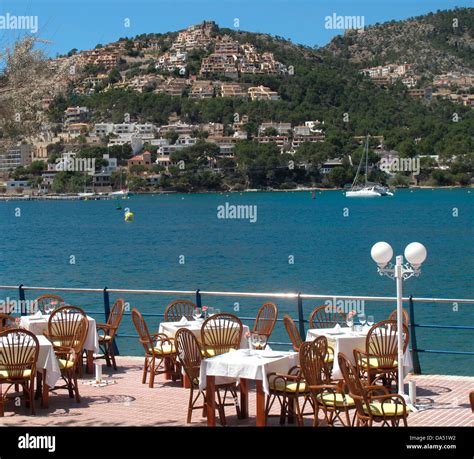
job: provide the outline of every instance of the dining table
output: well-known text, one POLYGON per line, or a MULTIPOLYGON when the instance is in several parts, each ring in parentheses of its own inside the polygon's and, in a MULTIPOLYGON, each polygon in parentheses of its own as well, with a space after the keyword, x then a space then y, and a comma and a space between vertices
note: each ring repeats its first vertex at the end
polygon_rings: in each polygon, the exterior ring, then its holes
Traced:
MULTIPOLYGON (((177 332, 181 328, 185 328, 192 332, 199 342, 201 343, 201 330, 204 320, 197 320, 182 322, 178 321, 174 322, 164 322, 160 323, 158 332, 165 334, 170 338, 174 338, 177 332)), ((249 337, 248 339, 249 327, 243 323, 243 330, 239 347, 242 348, 249 348, 249 337)))
MULTIPOLYGON (((84 349, 86 350, 87 358, 86 370, 89 374, 93 373, 93 365, 94 353, 99 353, 99 340, 96 328, 96 322, 94 318, 87 316, 88 324, 88 329, 86 339, 84 345, 84 349)), ((27 316, 21 316, 20 323, 20 327, 27 329, 36 335, 42 335, 47 332, 50 315, 42 314, 35 314, 27 316)))
MULTIPOLYGON (((306 337, 306 341, 312 341, 320 336, 325 336, 328 341, 328 345, 334 348, 334 358, 332 374, 332 379, 344 379, 340 369, 337 356, 341 352, 349 359, 351 363, 356 364, 353 353, 354 349, 366 350, 366 339, 370 327, 366 326, 361 329, 356 331, 349 327, 336 327, 326 328, 308 329, 306 337)), ((413 366, 412 362, 411 353, 408 348, 405 352, 403 361, 404 375, 407 375, 413 366)))
POLYGON ((265 396, 270 394, 270 386, 267 374, 275 372, 287 374, 291 368, 298 365, 299 361, 298 353, 291 351, 259 350, 242 349, 205 359, 201 362, 199 383, 200 390, 206 391, 207 411, 207 426, 216 426, 215 410, 216 406, 216 385, 233 382, 240 385, 240 408, 242 418, 248 418, 249 382, 254 380, 256 387, 256 426, 266 426, 265 401, 265 396))

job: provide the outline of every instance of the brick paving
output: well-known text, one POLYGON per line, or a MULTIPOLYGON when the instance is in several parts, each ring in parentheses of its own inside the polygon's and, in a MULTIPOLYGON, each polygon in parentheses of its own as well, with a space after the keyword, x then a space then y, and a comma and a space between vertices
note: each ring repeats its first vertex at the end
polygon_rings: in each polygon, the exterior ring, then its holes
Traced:
MULTIPOLYGON (((185 426, 189 390, 181 387, 179 382, 165 381, 162 374, 155 379, 155 387, 151 389, 146 385, 141 384, 143 359, 136 357, 117 357, 118 371, 114 372, 104 366, 104 376, 114 381, 115 384, 99 387, 83 384, 83 381, 92 379, 90 375, 85 375, 80 383, 81 403, 77 404, 74 399, 70 399, 66 391, 62 390, 50 394, 49 409, 41 408, 37 400, 37 416, 31 416, 25 407, 16 407, 13 402, 7 402, 5 408, 5 416, 0 419, 0 425, 33 426, 185 426)), ((474 377, 424 375, 408 377, 417 381, 418 403, 426 405, 429 409, 410 414, 408 420, 409 426, 474 426, 473 416, 469 403, 469 392, 474 389, 474 377)), ((255 392, 251 388, 249 404, 249 419, 238 420, 232 407, 226 408, 227 425, 242 426, 255 425, 255 392)), ((193 414, 192 426, 202 426, 207 424, 198 409, 193 414)), ((270 418, 268 425, 278 425, 278 418, 270 418)), ((311 425, 311 416, 305 418, 305 424, 311 425)), ((275 405, 275 414, 279 411, 275 405)))

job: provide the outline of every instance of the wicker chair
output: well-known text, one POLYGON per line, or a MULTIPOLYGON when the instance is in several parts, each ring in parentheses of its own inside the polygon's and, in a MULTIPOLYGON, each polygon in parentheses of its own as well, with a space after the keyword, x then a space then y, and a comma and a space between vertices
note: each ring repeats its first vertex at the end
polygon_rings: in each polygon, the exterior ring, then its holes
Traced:
POLYGON ((259 310, 253 327, 252 332, 253 333, 265 336, 268 343, 268 341, 270 336, 275 326, 277 320, 278 314, 278 307, 273 303, 269 302, 264 304, 259 310))
POLYGON ((110 367, 112 363, 114 370, 117 370, 114 352, 114 338, 122 320, 125 309, 125 303, 123 299, 118 299, 113 306, 106 324, 98 324, 96 325, 98 336, 100 350, 102 351, 102 355, 95 358, 105 358, 107 366, 110 367))
POLYGON ((334 306, 323 305, 316 308, 311 312, 309 319, 311 329, 324 328, 333 328, 338 324, 341 326, 345 326, 346 322, 346 317, 345 313, 338 308, 334 306))
POLYGON ((36 372, 36 366, 39 350, 39 344, 38 340, 34 334, 24 329, 11 329, 0 333, 0 416, 4 416, 4 403, 7 398, 7 393, 12 386, 17 387, 21 385, 23 389, 23 395, 26 401, 26 406, 29 406, 33 415, 35 414, 34 391, 36 372), (2 388, 2 384, 7 384, 7 388, 4 392, 2 388))
POLYGON ((286 315, 283 317, 285 327, 292 344, 295 351, 298 352, 303 342, 301 336, 297 327, 293 319, 290 316, 286 315))
POLYGON ((166 309, 164 315, 164 322, 175 322, 180 321, 183 316, 188 320, 193 320, 193 312, 196 306, 192 301, 188 300, 176 300, 169 304, 166 309))
POLYGON ((203 323, 201 329, 201 340, 204 357, 211 357, 239 349, 243 331, 243 326, 241 320, 235 315, 227 313, 219 313, 208 317, 203 323))
POLYGON ((0 332, 1 332, 14 328, 15 322, 15 318, 8 314, 6 314, 0 313, 0 332))
POLYGON ((142 382, 145 385, 148 371, 150 371, 149 387, 153 389, 155 376, 164 373, 171 373, 173 380, 179 379, 179 369, 176 368, 176 352, 174 340, 166 335, 158 333, 150 335, 148 327, 140 312, 135 307, 132 311, 132 319, 139 336, 139 342, 143 345, 145 352, 145 358, 142 382))
MULTIPOLYGON (((64 300, 60 297, 56 295, 52 294, 46 294, 40 296, 34 300, 33 304, 37 307, 39 311, 44 314, 46 313, 45 309, 46 305, 53 308, 47 312, 51 312, 56 309, 64 305, 64 300)), ((33 313, 34 311, 30 311, 33 313)))
POLYGON ((271 417, 270 412, 275 402, 278 401, 280 408, 280 413, 278 416, 280 419, 280 424, 283 425, 288 417, 289 424, 296 417, 297 425, 303 426, 303 415, 305 406, 308 399, 308 393, 306 383, 303 377, 299 366, 295 366, 289 369, 288 374, 274 372, 268 373, 267 378, 269 382, 269 394, 266 398, 265 411, 265 418, 271 417), (301 407, 298 399, 303 398, 303 404, 301 407))
POLYGON ((344 354, 339 353, 338 358, 339 365, 346 384, 349 388, 349 394, 355 403, 356 411, 356 425, 372 427, 373 423, 382 423, 382 426, 399 426, 401 421, 407 427, 407 419, 409 411, 403 397, 397 394, 390 394, 387 388, 377 385, 372 385, 364 386, 359 377, 358 371, 347 358, 344 354), (382 395, 375 394, 382 392, 382 395))
MULTIPOLYGON (((396 321, 384 320, 372 326, 368 332, 366 339, 365 350, 354 349, 354 357, 359 375, 367 378, 367 384, 372 385, 382 378, 383 386, 390 387, 391 381, 397 381, 398 367, 398 343, 396 321)), ((407 326, 403 324, 403 352, 405 352, 408 345, 408 339, 409 335, 407 326)))
POLYGON ((47 336, 53 344, 54 351, 58 359, 61 375, 65 383, 64 385, 55 387, 54 389, 67 389, 69 393, 70 398, 75 398, 77 403, 81 402, 77 380, 77 373, 82 369, 82 355, 88 330, 88 320, 84 311, 78 307, 70 306, 63 306, 53 311, 49 319, 47 336))
POLYGON ((355 404, 351 397, 343 393, 342 388, 338 385, 328 383, 325 362, 327 355, 327 340, 323 335, 311 342, 306 342, 302 344, 299 353, 300 367, 308 388, 314 410, 314 417, 313 424, 316 428, 319 424, 319 410, 322 409, 327 425, 334 426, 334 421, 339 420, 343 426, 351 426, 350 414, 350 410, 355 408, 355 404))
MULTIPOLYGON (((404 309, 402 309, 403 323, 407 326, 409 326, 410 321, 408 312, 404 309)), ((388 319, 389 320, 397 321, 397 311, 396 309, 392 311, 389 316, 388 319)))
MULTIPOLYGON (((195 335, 188 329, 182 328, 177 331, 175 338, 175 342, 178 358, 190 382, 190 392, 187 417, 187 423, 191 422, 193 410, 201 409, 204 417, 206 414, 206 400, 205 393, 199 389, 200 366, 203 357, 201 347, 195 335), (201 406, 195 406, 202 395, 203 403, 201 406)), ((230 393, 233 399, 237 401, 237 394, 236 387, 234 383, 229 384, 222 384, 216 385, 217 399, 216 405, 222 425, 226 425, 225 410, 225 406, 230 406, 235 404, 225 404, 227 394, 230 393), (221 396, 220 390, 224 390, 223 396, 221 396)), ((241 418, 240 408, 236 403, 237 416, 241 418)))

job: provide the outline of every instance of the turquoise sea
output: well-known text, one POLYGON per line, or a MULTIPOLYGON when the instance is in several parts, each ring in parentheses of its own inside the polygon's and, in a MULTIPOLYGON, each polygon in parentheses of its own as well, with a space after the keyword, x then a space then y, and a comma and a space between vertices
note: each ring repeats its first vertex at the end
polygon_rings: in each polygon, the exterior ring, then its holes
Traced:
MULTIPOLYGON (((269 292, 300 292, 317 294, 395 296, 395 281, 378 276, 370 254, 371 245, 381 240, 390 242, 396 254, 401 254, 408 243, 418 241, 426 246, 428 255, 420 277, 405 281, 405 294, 421 297, 474 298, 473 276, 474 260, 473 240, 474 192, 466 189, 422 190, 398 190, 394 197, 370 199, 349 199, 339 191, 316 192, 314 200, 310 192, 272 192, 264 193, 137 195, 120 202, 136 214, 133 222, 124 222, 123 210, 116 210, 116 201, 20 201, 0 202, 0 284, 70 287, 197 290, 269 292), (218 218, 218 206, 256 205, 256 221, 218 218)), ((415 309, 418 323, 445 325, 474 325, 474 305, 420 304, 415 309)), ((418 347, 425 349, 473 350, 474 331, 435 329, 418 329, 418 347)), ((421 359, 423 373, 474 375, 474 357, 423 353, 421 359)), ((241 316, 254 316, 263 299, 204 297, 202 302, 229 312, 238 301, 241 316)), ((129 295, 125 300, 144 312, 162 312, 172 296, 129 295)), ((102 294, 63 294, 66 301, 98 313, 97 320, 103 321, 102 294)), ((365 312, 383 320, 396 305, 366 302, 365 312)), ((137 340, 123 337, 118 341, 121 354, 141 354, 137 340)), ((282 314, 289 313, 296 317, 296 301, 276 301, 282 314)), ((288 341, 282 324, 278 324, 272 340, 288 341)), ((321 301, 304 301, 306 318, 321 301)), ((134 333, 129 315, 123 320, 122 333, 134 333)), ((1 298, 18 298, 18 291, 0 291, 1 298)), ((150 328, 155 331, 161 318, 149 317, 150 328)), ((27 299, 33 299, 37 292, 27 292, 27 299)))

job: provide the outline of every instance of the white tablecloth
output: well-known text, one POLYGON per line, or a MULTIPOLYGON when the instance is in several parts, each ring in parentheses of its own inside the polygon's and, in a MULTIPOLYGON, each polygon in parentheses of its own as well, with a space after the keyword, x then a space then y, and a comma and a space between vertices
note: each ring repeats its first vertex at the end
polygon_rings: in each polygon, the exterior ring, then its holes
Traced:
MULTIPOLYGON (((332 377, 334 379, 342 379, 343 377, 339 366, 337 357, 339 352, 342 352, 354 365, 355 363, 353 352, 354 349, 359 349, 365 352, 366 338, 367 334, 370 328, 366 327, 362 332, 353 332, 347 327, 341 327, 338 331, 333 328, 321 329, 309 329, 307 332, 306 341, 311 341, 320 336, 326 336, 329 345, 334 348, 335 353, 334 358, 332 377)), ((407 348, 403 359, 404 375, 406 375, 412 368, 412 363, 411 354, 407 348)))
MULTIPOLYGON (((164 333, 169 337, 173 339, 178 329, 184 327, 178 323, 180 322, 162 322, 159 327, 159 333, 164 333)), ((199 342, 201 342, 201 329, 203 321, 188 321, 188 325, 185 327, 189 330, 195 335, 199 342)), ((249 347, 248 339, 246 335, 249 331, 249 327, 247 325, 243 325, 243 331, 240 346, 241 349, 249 347)))
POLYGON ((263 383, 263 390, 267 395, 269 392, 269 384, 267 375, 273 372, 287 374, 290 369, 299 363, 298 354, 294 352, 272 351, 251 351, 251 355, 247 355, 248 350, 242 349, 203 360, 200 369, 200 390, 206 389, 206 380, 207 376, 216 376, 216 384, 235 381, 241 378, 256 380, 261 380, 263 383), (271 359, 263 355, 272 355, 271 359))
MULTIPOLYGON (((43 373, 46 369, 46 383, 51 388, 55 386, 57 382, 61 375, 58 362, 55 354, 53 348, 52 344, 45 336, 41 335, 36 335, 39 342, 39 350, 38 357, 36 365, 37 371, 43 373)), ((2 340, 0 340, 0 346, 3 346, 2 340)))
MULTIPOLYGON (((20 326, 30 331, 36 335, 42 335, 48 329, 48 325, 49 315, 44 315, 40 318, 32 316, 22 316, 21 319, 20 326)), ((84 349, 92 351, 96 353, 99 352, 98 336, 96 329, 96 320, 88 316, 87 315, 88 323, 88 331, 85 342, 84 349)))

